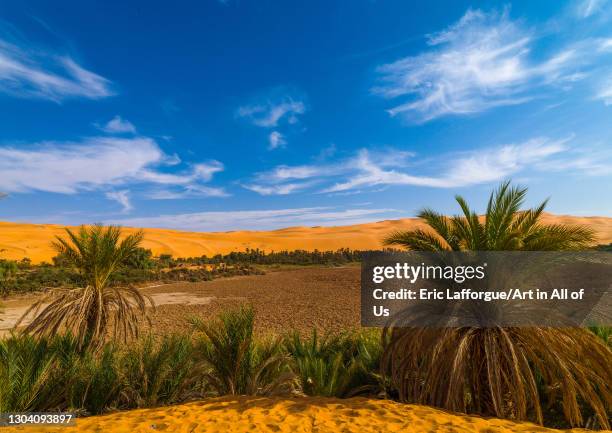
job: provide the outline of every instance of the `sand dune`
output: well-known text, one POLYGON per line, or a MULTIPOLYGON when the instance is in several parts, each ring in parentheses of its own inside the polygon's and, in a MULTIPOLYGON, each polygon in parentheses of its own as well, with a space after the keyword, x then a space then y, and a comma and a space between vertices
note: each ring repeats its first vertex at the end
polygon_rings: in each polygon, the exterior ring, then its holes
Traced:
MULTIPOLYGON (((151 249, 156 255, 166 253, 178 257, 185 257, 226 253, 233 251, 243 251, 247 248, 258 248, 269 251, 304 249, 309 250, 333 250, 344 247, 356 249, 375 249, 381 247, 381 240, 386 234, 399 229, 411 229, 424 226, 422 222, 415 218, 398 219, 356 225, 329 227, 294 227, 271 231, 241 231, 205 233, 149 228, 145 229, 145 238, 144 247, 151 249)), ((55 235, 63 235, 63 226, 55 225, 0 222, 0 258, 19 259, 27 256, 34 262, 50 261, 54 254, 50 244, 55 235)), ((600 243, 612 243, 612 218, 604 217, 585 217, 561 216, 548 214, 543 218, 546 223, 578 224, 588 226, 596 231, 600 243)), ((129 232, 137 229, 129 228, 125 230, 129 232)))
POLYGON ((84 432, 101 432, 134 433, 163 431, 191 433, 206 432, 212 433, 219 432, 289 432, 371 433, 390 432, 424 433, 552 433, 561 431, 542 427, 529 423, 516 423, 506 420, 490 419, 450 413, 424 406, 399 404, 394 402, 361 398, 344 399, 324 398, 297 398, 293 399, 246 397, 226 397, 161 408, 136 410, 101 416, 78 419, 75 427, 51 428, 32 427, 10 428, 4 429, 6 433, 19 431, 36 432, 59 431, 63 433, 84 432))

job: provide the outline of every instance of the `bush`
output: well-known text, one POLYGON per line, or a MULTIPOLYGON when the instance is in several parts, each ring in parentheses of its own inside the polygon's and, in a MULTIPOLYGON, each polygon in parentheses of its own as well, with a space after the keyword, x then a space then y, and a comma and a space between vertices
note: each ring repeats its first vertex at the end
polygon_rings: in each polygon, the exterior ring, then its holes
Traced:
POLYGON ((116 346, 109 344, 105 345, 100 354, 96 356, 89 352, 83 352, 79 350, 77 340, 70 336, 66 337, 60 337, 55 340, 54 349, 60 361, 59 367, 56 373, 58 381, 64 385, 63 393, 65 400, 63 409, 68 409, 76 411, 82 411, 89 414, 99 414, 109 408, 116 407, 124 389, 124 385, 119 363, 119 355, 116 346))
POLYGON ((89 414, 98 414, 110 409, 124 409, 181 402, 188 398, 201 395, 203 377, 193 358, 193 346, 189 336, 166 337, 156 344, 150 337, 121 352, 114 344, 106 344, 99 353, 80 350, 75 338, 69 335, 37 339, 23 335, 13 335, 0 341, 0 412, 68 410, 89 414))
POLYGON ((293 376, 287 368, 288 358, 280 339, 267 339, 260 341, 255 341, 253 334, 254 322, 254 312, 252 308, 243 306, 238 309, 221 313, 216 320, 205 322, 196 319, 192 321, 196 329, 203 332, 206 336, 200 342, 198 351, 203 363, 209 369, 205 375, 210 384, 219 395, 240 395, 244 394, 253 395, 265 395, 289 392, 292 388, 293 376))
POLYGON ((157 345, 150 336, 127 353, 122 361, 122 369, 125 373, 126 389, 126 405, 141 407, 148 407, 166 403, 178 402, 195 395, 200 387, 200 371, 197 367, 194 360, 194 350, 191 339, 187 336, 171 336, 163 338, 157 345))
POLYGON ((365 393, 376 394, 385 389, 378 371, 381 353, 380 336, 378 332, 347 334, 319 337, 315 329, 309 339, 304 339, 296 332, 286 338, 285 343, 292 360, 291 366, 298 378, 303 392, 308 395, 318 395, 332 397, 347 397, 365 393))
POLYGON ((57 359, 47 340, 38 340, 28 336, 11 336, 0 341, 0 412, 11 412, 40 411, 49 409, 60 403, 59 383, 53 380, 57 359))

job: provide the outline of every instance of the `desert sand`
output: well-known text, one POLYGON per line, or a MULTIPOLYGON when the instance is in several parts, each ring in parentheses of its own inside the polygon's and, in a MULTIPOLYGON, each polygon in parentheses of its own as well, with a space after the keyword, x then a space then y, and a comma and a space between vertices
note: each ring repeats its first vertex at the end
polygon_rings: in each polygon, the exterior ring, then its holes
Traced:
POLYGON ((423 433, 551 433, 560 431, 541 427, 530 423, 517 423, 505 420, 483 418, 446 412, 425 406, 401 404, 390 401, 360 398, 342 399, 316 397, 288 399, 240 396, 218 398, 163 408, 143 409, 78 419, 76 426, 56 428, 44 427, 24 427, 3 429, 5 433, 18 431, 39 432, 59 431, 63 433, 84 432, 102 432, 133 433, 162 431, 191 433, 206 432, 246 432, 289 432, 371 433, 390 432, 423 433))
MULTIPOLYGON (((152 250, 155 255, 164 254, 171 254, 175 257, 194 257, 204 255, 224 254, 233 251, 243 251, 247 248, 272 251, 304 249, 309 250, 335 250, 340 248, 363 249, 377 249, 382 246, 381 239, 386 235, 394 231, 426 227, 421 221, 415 218, 407 218, 354 225, 329 227, 293 227, 270 231, 196 232, 149 228, 144 229, 145 235, 144 247, 152 250)), ((56 235, 62 235, 64 227, 59 225, 0 222, 0 258, 17 259, 28 257, 35 263, 45 261, 49 262, 55 254, 50 245, 56 235)), ((612 243, 612 217, 581 217, 546 214, 542 220, 547 223, 577 224, 587 226, 596 231, 598 243, 612 243)), ((132 232, 137 228, 126 228, 126 232, 132 232)))

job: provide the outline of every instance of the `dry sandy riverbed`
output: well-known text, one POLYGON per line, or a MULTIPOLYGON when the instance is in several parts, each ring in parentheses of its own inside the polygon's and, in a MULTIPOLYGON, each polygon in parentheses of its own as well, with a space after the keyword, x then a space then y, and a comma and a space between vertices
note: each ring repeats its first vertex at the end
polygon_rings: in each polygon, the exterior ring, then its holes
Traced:
MULTIPOLYGON (((359 296, 360 268, 353 266, 337 268, 316 267, 270 272, 264 275, 255 275, 225 278, 205 282, 191 283, 187 282, 150 286, 141 290, 151 296, 156 304, 155 311, 151 311, 152 332, 156 335, 190 330, 189 317, 196 316, 204 319, 212 317, 223 309, 245 303, 252 304, 256 312, 256 328, 259 333, 283 332, 294 329, 309 333, 314 327, 323 332, 355 328, 359 326, 360 300, 359 296)), ((0 322, 0 334, 10 329, 26 310, 41 295, 25 295, 8 298, 2 301, 5 307, 0 322)))

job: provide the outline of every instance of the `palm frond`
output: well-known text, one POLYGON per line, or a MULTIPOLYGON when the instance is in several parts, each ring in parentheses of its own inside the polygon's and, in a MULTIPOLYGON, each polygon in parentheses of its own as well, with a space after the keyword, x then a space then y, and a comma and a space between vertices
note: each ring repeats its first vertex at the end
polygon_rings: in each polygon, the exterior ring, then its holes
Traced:
POLYGON ((438 236, 420 229, 413 230, 415 231, 400 232, 396 232, 389 235, 383 240, 383 245, 398 245, 410 250, 429 251, 444 251, 449 249, 449 246, 438 236))
POLYGON ((529 234, 523 239, 523 250, 538 251, 580 250, 586 249, 592 246, 595 240, 595 235, 593 230, 587 227, 556 224, 548 225, 533 225, 529 234))
POLYGON ((480 222, 477 214, 470 209, 469 206, 463 197, 456 195, 455 199, 459 205, 463 213, 463 217, 454 217, 453 221, 459 232, 462 236, 462 240, 465 245, 465 248, 476 251, 486 249, 485 227, 480 222))
POLYGON ((447 243, 451 250, 460 250, 460 241, 456 233, 455 228, 449 218, 430 209, 426 208, 421 211, 417 216, 422 219, 447 243))

